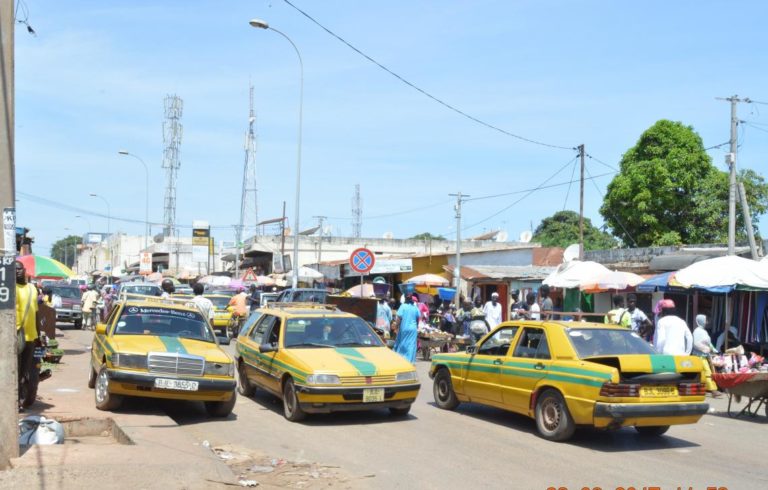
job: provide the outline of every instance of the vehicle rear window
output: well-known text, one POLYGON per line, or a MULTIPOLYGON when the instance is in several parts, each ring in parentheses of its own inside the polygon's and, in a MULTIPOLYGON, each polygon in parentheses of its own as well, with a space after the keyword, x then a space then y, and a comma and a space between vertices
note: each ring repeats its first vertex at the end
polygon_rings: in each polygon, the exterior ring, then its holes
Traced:
POLYGON ((162 293, 159 287, 154 285, 126 285, 121 287, 121 291, 124 291, 128 293, 135 294, 147 295, 152 296, 158 296, 162 293))
POLYGON ((52 292, 62 298, 77 299, 81 299, 81 293, 78 288, 64 287, 53 287, 52 292))
POLYGON ((297 291, 292 291, 285 299, 291 302, 305 302, 324 303, 327 293, 324 291, 306 290, 302 291, 301 290, 297 291))
POLYGON ((371 347, 384 345, 376 334, 362 319, 355 317, 307 317, 303 318, 291 318, 287 319, 284 341, 284 347, 371 347))
POLYGON ((207 298, 212 302, 215 308, 220 309, 226 309, 229 303, 230 299, 229 297, 218 297, 204 296, 207 298))
POLYGON ((611 355, 634 354, 655 354, 653 348, 635 332, 623 329, 568 329, 567 334, 570 341, 580 358, 611 355))
POLYGON ((186 338, 210 342, 214 342, 214 337, 206 321, 199 312, 179 310, 161 307, 126 306, 117 322, 114 335, 147 335, 186 338))

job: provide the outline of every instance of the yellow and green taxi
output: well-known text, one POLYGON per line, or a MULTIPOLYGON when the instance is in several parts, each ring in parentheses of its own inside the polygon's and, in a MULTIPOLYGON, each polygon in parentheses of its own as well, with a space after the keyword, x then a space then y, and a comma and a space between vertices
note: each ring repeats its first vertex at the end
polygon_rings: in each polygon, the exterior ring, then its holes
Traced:
POLYGON ((208 415, 223 417, 230 414, 236 401, 236 384, 233 359, 222 350, 211 326, 192 302, 178 299, 133 295, 122 295, 105 322, 97 324, 91 350, 91 363, 88 386, 95 389, 96 408, 103 410, 113 410, 119 407, 124 396, 130 396, 203 401, 208 415))
POLYGON ((214 309, 214 315, 213 326, 215 330, 223 335, 227 335, 227 327, 232 317, 232 309, 228 306, 231 298, 231 295, 215 294, 206 294, 203 296, 207 298, 212 302, 214 309))
POLYGON ((673 356, 656 354, 650 345, 634 332, 618 326, 577 322, 543 321, 504 322, 464 353, 434 355, 430 369, 435 401, 439 408, 454 409, 461 402, 475 402, 519 413, 534 418, 540 435, 549 440, 560 441, 569 439, 578 425, 610 430, 631 425, 642 435, 662 435, 671 425, 696 423, 707 410, 701 360, 694 356, 673 356))
POLYGON ((355 315, 337 310, 334 306, 311 303, 274 303, 255 311, 244 325, 237 340, 238 391, 242 396, 251 396, 256 388, 261 388, 283 399, 284 415, 289 421, 300 421, 308 413, 320 413, 388 408, 393 415, 405 416, 416 399, 420 386, 414 366, 385 346, 371 327, 363 320, 355 315))

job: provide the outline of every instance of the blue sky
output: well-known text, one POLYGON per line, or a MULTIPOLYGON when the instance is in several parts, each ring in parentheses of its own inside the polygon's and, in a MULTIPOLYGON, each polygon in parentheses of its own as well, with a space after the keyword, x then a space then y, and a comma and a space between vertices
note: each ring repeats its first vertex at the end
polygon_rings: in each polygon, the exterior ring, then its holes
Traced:
MULTIPOLYGON (((334 235, 351 235, 351 204, 355 183, 362 186, 364 236, 380 237, 387 231, 402 239, 424 231, 455 236, 454 204, 448 194, 458 191, 477 197, 533 189, 574 158, 575 152, 529 144, 491 130, 459 116, 399 82, 332 37, 281 0, 221 1, 24 1, 36 38, 19 24, 16 35, 16 191, 105 215, 103 202, 88 196, 95 191, 110 200, 112 216, 142 221, 144 214, 144 170, 136 160, 116 154, 124 148, 141 157, 150 167, 150 221, 162 222, 165 179, 162 163, 163 97, 173 93, 184 99, 183 136, 177 194, 177 224, 189 227, 194 219, 210 221, 218 240, 231 240, 239 217, 244 133, 247 127, 249 79, 255 88, 260 219, 279 217, 284 199, 293 222, 299 65, 290 44, 276 33, 250 28, 247 20, 258 16, 293 38, 304 59, 304 130, 300 229, 314 226, 313 215, 329 215, 334 235)), ((584 142, 588 153, 614 167, 645 129, 663 117, 694 126, 708 147, 729 140, 729 105, 714 98, 736 94, 768 102, 768 55, 764 22, 768 9, 766 2, 663 1, 629 2, 593 1, 412 1, 292 0, 298 7, 372 57, 430 93, 476 117, 518 135, 570 148, 584 142)), ((521 194, 465 203, 462 236, 467 237, 500 228, 513 238, 562 208, 578 210, 578 187, 575 183, 566 201, 567 185, 538 191, 511 207, 521 194)), ((87 231, 86 221, 74 217, 80 213, 62 205, 46 205, 21 193, 18 197, 18 223, 34 230, 38 253, 46 253, 57 238, 87 231)), ((767 174, 768 132, 744 125, 738 166, 767 174)), ((585 214, 600 225, 599 208, 610 174, 585 185, 585 214)), ((768 105, 740 105, 740 117, 768 131, 768 105)), ((112 220, 111 230, 139 234, 143 224, 112 220)), ((92 231, 106 231, 106 218, 86 214, 92 231)), ((710 151, 714 164, 723 169, 725 148, 710 151)), ((594 175, 612 171, 590 159, 586 168, 594 175)), ((573 167, 569 165, 550 182, 568 182, 573 167)))

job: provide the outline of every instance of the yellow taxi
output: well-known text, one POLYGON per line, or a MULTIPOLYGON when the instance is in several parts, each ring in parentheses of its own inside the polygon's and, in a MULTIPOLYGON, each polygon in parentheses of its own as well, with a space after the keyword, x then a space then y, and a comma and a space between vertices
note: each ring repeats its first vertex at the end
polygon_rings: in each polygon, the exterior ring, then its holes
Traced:
POLYGON ((105 323, 97 324, 92 344, 88 386, 95 389, 96 407, 101 410, 114 410, 120 406, 124 396, 130 396, 203 401, 209 416, 224 417, 230 414, 236 401, 236 385, 234 361, 220 346, 212 328, 193 302, 187 300, 126 294, 120 297, 105 323))
POLYGON ((238 392, 244 396, 251 396, 258 387, 283 399, 284 417, 292 422, 302 420, 307 413, 319 413, 386 408, 395 416, 406 416, 421 387, 414 366, 403 358, 386 347, 372 328, 358 316, 338 310, 334 306, 314 303, 272 303, 267 307, 255 311, 244 325, 237 340, 238 392))
POLYGON ((214 308, 214 315, 213 326, 215 330, 223 335, 227 335, 227 328, 232 317, 232 308, 228 306, 231 298, 231 295, 215 294, 204 294, 204 297, 208 298, 212 303, 214 308))
POLYGON ((515 412, 534 418, 539 433, 545 439, 560 441, 569 439, 578 425, 610 430, 631 425, 642 435, 662 435, 671 425, 696 423, 707 410, 700 357, 658 355, 648 343, 631 330, 613 325, 552 321, 514 321, 503 323, 486 335, 474 346, 461 353, 434 355, 430 368, 434 397, 438 407, 453 410, 461 402, 474 402, 515 412))

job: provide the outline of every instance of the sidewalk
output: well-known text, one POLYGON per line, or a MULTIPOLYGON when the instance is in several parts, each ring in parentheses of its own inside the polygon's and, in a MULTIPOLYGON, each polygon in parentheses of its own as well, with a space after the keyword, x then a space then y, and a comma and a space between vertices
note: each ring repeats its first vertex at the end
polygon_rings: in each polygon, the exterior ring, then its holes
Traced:
POLYGON ((138 399, 119 412, 103 412, 95 408, 93 390, 87 388, 88 365, 92 332, 73 330, 57 331, 59 343, 65 354, 51 378, 40 384, 37 402, 27 411, 19 415, 20 419, 27 415, 38 414, 62 422, 84 419, 85 424, 105 426, 104 420, 113 419, 118 436, 130 444, 121 444, 105 433, 98 436, 74 437, 62 445, 48 446, 32 446, 12 462, 13 470, 0 472, 0 487, 63 489, 100 488, 104 489, 145 488, 199 489, 218 488, 237 484, 237 480, 228 467, 207 448, 201 446, 181 429, 172 419, 161 412, 148 412, 138 399))

